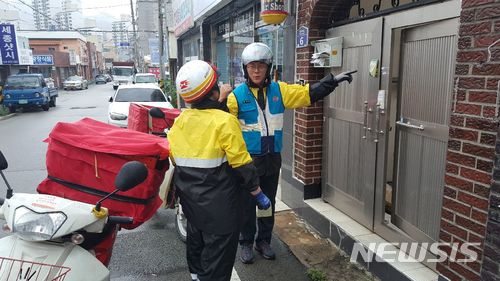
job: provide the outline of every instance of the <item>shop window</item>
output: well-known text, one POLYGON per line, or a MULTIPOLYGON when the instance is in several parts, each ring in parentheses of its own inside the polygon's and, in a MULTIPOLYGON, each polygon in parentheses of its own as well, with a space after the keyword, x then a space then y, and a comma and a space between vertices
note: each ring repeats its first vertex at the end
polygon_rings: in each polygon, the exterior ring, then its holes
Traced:
POLYGON ((226 83, 230 83, 229 58, 230 60, 230 45, 231 47, 229 36, 230 28, 230 24, 228 20, 224 22, 220 23, 216 26, 216 36, 215 59, 216 65, 219 72, 220 73, 219 82, 226 83))
POLYGON ((254 21, 253 10, 251 9, 236 16, 218 24, 215 26, 216 44, 214 52, 215 61, 220 74, 219 82, 229 83, 235 86, 245 82, 242 66, 241 53, 246 46, 254 41, 254 36, 253 32, 254 28, 254 21))
POLYGON ((272 75, 274 79, 280 80, 282 79, 283 61, 283 50, 284 46, 283 37, 283 29, 278 26, 267 25, 269 26, 263 26, 258 28, 257 31, 256 41, 264 43, 270 47, 273 52, 273 68, 272 75))

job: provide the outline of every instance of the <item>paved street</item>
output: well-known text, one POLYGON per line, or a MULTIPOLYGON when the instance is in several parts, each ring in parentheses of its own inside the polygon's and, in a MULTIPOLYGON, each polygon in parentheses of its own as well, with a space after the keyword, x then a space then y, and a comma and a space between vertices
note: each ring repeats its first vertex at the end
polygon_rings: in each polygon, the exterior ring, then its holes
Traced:
MULTIPOLYGON (((46 177, 45 162, 45 156, 47 145, 43 141, 57 122, 73 122, 85 117, 89 117, 106 122, 108 99, 113 93, 112 87, 109 83, 105 85, 90 85, 88 90, 68 91, 60 91, 56 109, 52 108, 47 112, 40 110, 35 110, 27 112, 18 112, 14 117, 0 121, 0 148, 9 162, 9 168, 4 172, 15 192, 23 192, 34 193, 38 184, 46 177)), ((185 259, 185 246, 176 236, 173 210, 159 210, 152 219, 137 229, 128 231, 121 231, 116 242, 110 267, 113 280, 190 280, 185 259)), ((233 280, 250 280, 254 281, 263 280, 309 280, 305 275, 306 268, 299 263, 286 246, 279 239, 274 239, 272 243, 277 253, 277 261, 267 261, 257 256, 256 263, 247 267, 236 261, 233 280)), ((5 188, 4 184, 0 182, 0 196, 4 196, 5 188)), ((0 233, 0 237, 6 236, 0 233)))

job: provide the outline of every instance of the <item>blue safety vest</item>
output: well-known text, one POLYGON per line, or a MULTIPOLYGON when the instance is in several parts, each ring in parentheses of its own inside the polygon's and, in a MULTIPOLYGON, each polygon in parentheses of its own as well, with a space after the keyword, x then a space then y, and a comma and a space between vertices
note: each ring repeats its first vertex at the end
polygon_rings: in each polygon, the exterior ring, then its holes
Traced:
POLYGON ((246 84, 242 84, 236 88, 233 92, 236 98, 238 106, 238 117, 246 145, 248 150, 251 155, 260 155, 268 153, 280 153, 282 149, 283 129, 283 113, 285 109, 283 102, 279 84, 273 81, 267 88, 266 93, 266 107, 264 113, 259 106, 255 97, 246 84))

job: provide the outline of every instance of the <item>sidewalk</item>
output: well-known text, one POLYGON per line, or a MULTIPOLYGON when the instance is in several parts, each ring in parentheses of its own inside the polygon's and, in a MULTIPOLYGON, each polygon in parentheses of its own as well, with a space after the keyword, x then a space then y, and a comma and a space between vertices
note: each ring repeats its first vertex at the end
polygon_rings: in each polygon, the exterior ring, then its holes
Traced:
POLYGON ((345 281, 358 281, 379 280, 356 263, 350 263, 350 258, 337 247, 327 239, 321 237, 305 222, 301 219, 282 202, 277 200, 276 209, 274 232, 290 249, 290 250, 298 260, 311 270, 316 272, 316 278, 312 277, 311 280, 318 281, 326 280, 345 281), (326 278, 319 277, 323 272, 326 278))

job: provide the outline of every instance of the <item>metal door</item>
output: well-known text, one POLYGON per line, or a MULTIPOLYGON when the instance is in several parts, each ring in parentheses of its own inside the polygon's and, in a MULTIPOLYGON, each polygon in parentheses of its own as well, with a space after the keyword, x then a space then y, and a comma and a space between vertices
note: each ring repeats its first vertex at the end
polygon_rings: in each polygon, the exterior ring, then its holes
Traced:
POLYGON ((453 79, 456 54, 458 19, 452 19, 404 30, 402 39, 400 67, 399 101, 396 125, 396 156, 394 165, 396 178, 393 194, 393 215, 391 219, 394 224, 418 241, 427 242, 438 241, 442 198, 444 180, 451 100, 453 92, 453 79))
POLYGON ((338 37, 343 37, 343 50, 342 67, 330 69, 334 73, 357 69, 353 83, 342 83, 329 98, 325 99, 325 107, 324 144, 323 179, 322 198, 350 216, 368 228, 373 228, 375 187, 376 139, 379 135, 375 133, 377 110, 376 104, 379 87, 379 80, 378 73, 372 76, 369 71, 371 64, 376 71, 381 55, 383 18, 377 18, 334 28, 327 31, 327 38, 338 37))

